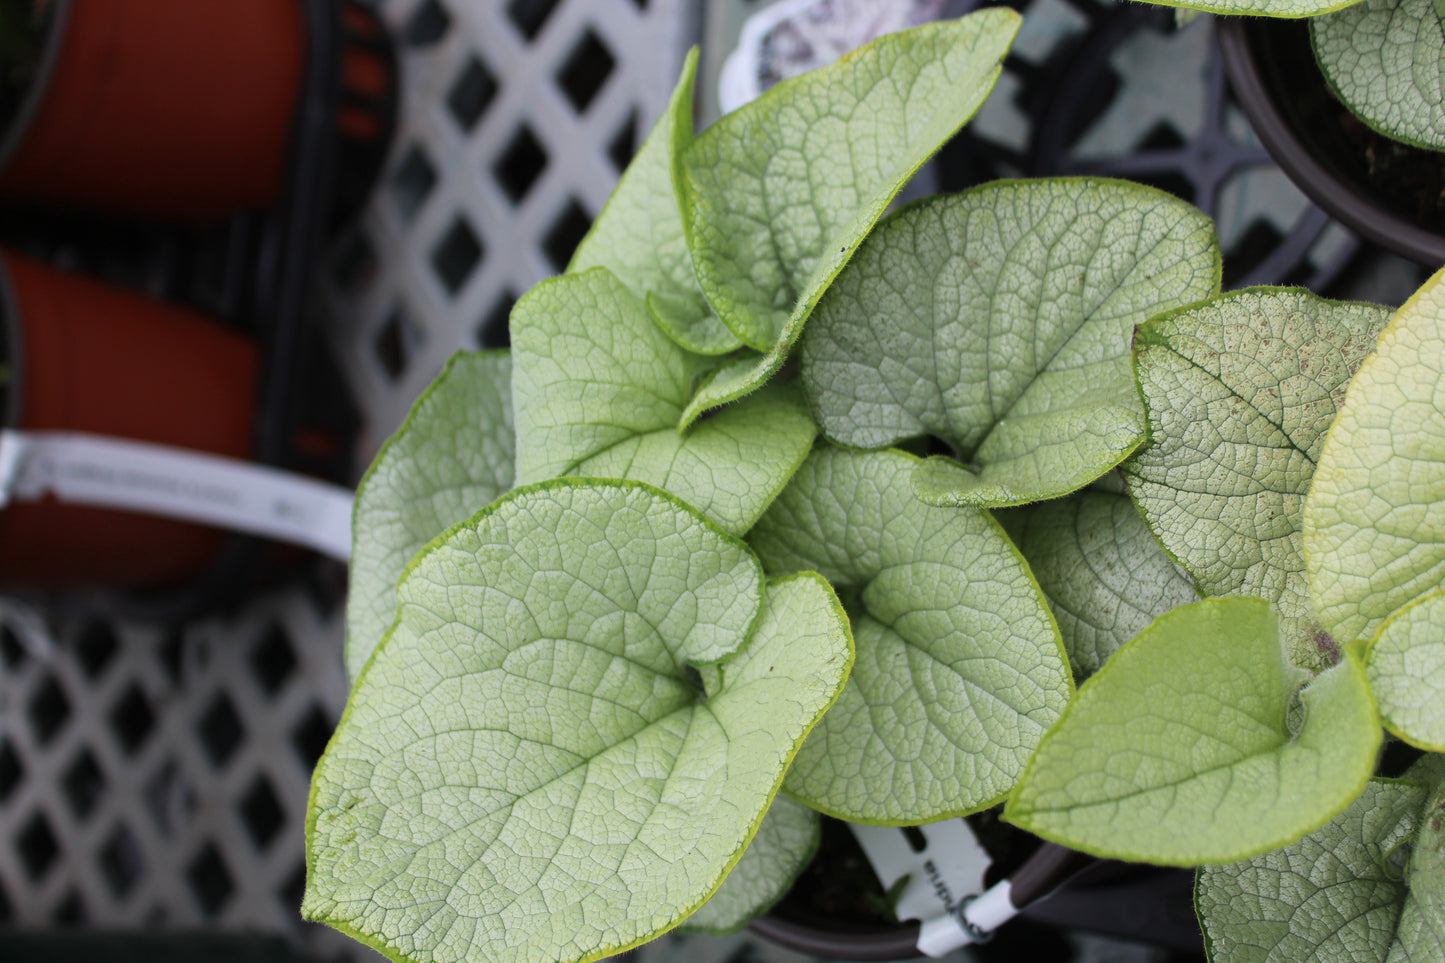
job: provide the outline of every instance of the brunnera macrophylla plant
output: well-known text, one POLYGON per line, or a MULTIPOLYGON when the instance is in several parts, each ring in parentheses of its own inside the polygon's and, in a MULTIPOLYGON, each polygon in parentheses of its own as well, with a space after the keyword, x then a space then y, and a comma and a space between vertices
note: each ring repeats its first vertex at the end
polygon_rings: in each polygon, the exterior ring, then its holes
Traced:
MULTIPOLYGON (((512 351, 457 355, 379 456, 358 491, 346 658, 353 695, 312 782, 304 911, 401 961, 597 960, 679 927, 731 931, 780 899, 819 846, 819 812, 862 823, 909 826, 999 805, 1017 825, 1089 852, 1171 864, 1248 867, 1361 825, 1392 855, 1426 817, 1428 777, 1379 803, 1388 818, 1350 816, 1376 788, 1380 698, 1390 727, 1425 746, 1432 716, 1409 667, 1439 613, 1421 579, 1402 584, 1411 596, 1354 629, 1322 604, 1306 496, 1331 463, 1328 433, 1389 312, 1279 288, 1219 294, 1220 258, 1211 223, 1194 208, 1149 187, 1091 177, 998 183, 884 212, 905 181, 983 102, 1019 24, 1016 13, 994 9, 879 39, 831 68, 787 82, 696 136, 690 112, 695 59, 565 275, 537 285, 512 312, 512 351)), ((1227 899, 1206 928, 1277 924, 1278 911, 1227 899)), ((1396 889, 1429 922, 1427 857, 1412 857, 1396 889)), ((1378 491, 1352 468, 1328 473, 1378 491)), ((1298 919, 1316 918, 1302 889, 1298 919)))

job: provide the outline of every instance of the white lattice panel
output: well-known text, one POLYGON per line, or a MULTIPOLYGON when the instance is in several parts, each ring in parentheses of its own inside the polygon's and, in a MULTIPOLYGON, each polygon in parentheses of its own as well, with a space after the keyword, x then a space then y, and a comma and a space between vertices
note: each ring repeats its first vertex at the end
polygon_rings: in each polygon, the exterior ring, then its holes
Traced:
POLYGON ((333 342, 351 381, 365 422, 364 456, 400 423, 411 403, 455 349, 506 345, 506 318, 516 297, 541 279, 559 272, 609 194, 621 169, 663 108, 695 31, 696 4, 682 0, 393 0, 382 7, 402 42, 403 97, 399 128, 382 181, 357 230, 336 250, 329 274, 333 342))
POLYGON ((257 600, 240 613, 175 627, 81 616, 42 616, 9 600, 0 613, 0 891, 8 921, 30 928, 67 924, 110 929, 164 928, 288 932, 341 949, 343 940, 302 933, 297 912, 304 875, 302 828, 311 766, 327 740, 345 698, 346 684, 338 656, 342 635, 341 610, 297 589, 257 600))

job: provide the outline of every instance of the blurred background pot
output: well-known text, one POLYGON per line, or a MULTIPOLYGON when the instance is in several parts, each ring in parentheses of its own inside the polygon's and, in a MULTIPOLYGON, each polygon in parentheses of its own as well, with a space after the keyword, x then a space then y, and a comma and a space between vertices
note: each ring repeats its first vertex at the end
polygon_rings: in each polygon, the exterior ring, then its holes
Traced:
MULTIPOLYGON (((192 312, 57 270, 9 251, 0 253, 0 313, 3 317, 5 427, 30 430, 85 432, 179 447, 243 459, 251 456, 257 355, 254 343, 192 312)), ((203 570, 216 558, 225 537, 217 529, 132 513, 64 504, 49 499, 10 505, 0 511, 0 582, 8 586, 42 587, 91 583, 120 588, 150 587, 174 582, 203 570)))
POLYGON ((32 9, 43 10, 39 60, 13 108, 0 152, 0 198, 191 222, 215 221, 243 208, 266 206, 276 199, 284 179, 292 117, 302 90, 307 41, 302 5, 296 0, 54 0, 43 4, 32 1, 32 9))
POLYGON ((1445 155, 1401 144, 1369 130, 1334 97, 1314 59, 1307 26, 1301 21, 1227 16, 1218 20, 1220 49, 1231 84, 1256 133, 1280 167, 1316 204, 1367 240, 1433 269, 1445 262, 1445 155))

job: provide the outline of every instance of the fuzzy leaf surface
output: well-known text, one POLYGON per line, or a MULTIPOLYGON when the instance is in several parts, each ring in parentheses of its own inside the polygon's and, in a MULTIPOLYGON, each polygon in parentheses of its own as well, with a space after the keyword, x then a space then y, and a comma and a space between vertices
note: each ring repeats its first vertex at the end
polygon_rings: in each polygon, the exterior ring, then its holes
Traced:
POLYGON ((1324 826, 1278 850, 1264 853, 1237 863, 1202 868, 1196 882, 1196 903, 1213 963, 1385 963, 1391 951, 1407 890, 1399 851, 1407 849, 1418 828, 1428 789, 1417 782, 1372 779, 1347 809, 1324 826))
POLYGON ((1097 672, 1109 656, 1167 610, 1199 600, 1190 580, 1164 552, 1127 496, 1087 490, 1061 499, 1001 512, 998 517, 1030 565, 1054 612, 1076 679, 1097 672))
POLYGON ((755 832, 797 747, 842 686, 852 655, 844 614, 823 579, 809 573, 763 586, 758 563, 745 546, 673 498, 637 483, 565 479, 517 490, 453 529, 413 563, 401 584, 399 620, 357 682, 345 715, 314 776, 308 827, 308 879, 303 911, 405 961, 585 961, 622 951, 678 924, 716 890, 755 832), (702 666, 711 687, 703 693, 689 677, 689 667, 702 666))
POLYGON ((1388 729, 1414 745, 1437 752, 1445 751, 1445 592, 1437 592, 1423 597, 1392 615, 1382 626, 1367 655, 1367 673, 1383 721, 1388 729))
POLYGON ((1319 16, 1347 7, 1360 0, 1148 0, 1159 5, 1190 9, 1224 15, 1256 16, 1291 19, 1319 16))
POLYGON ((697 62, 696 49, 687 56, 681 76, 668 105, 628 167, 603 210, 575 252, 567 272, 578 274, 599 266, 608 268, 637 295, 647 300, 656 321, 680 345, 697 353, 716 354, 735 349, 742 344, 713 314, 696 283, 674 177, 682 154, 693 140, 692 104, 697 62))
POLYGON ((511 397, 511 359, 504 351, 456 354, 414 405, 403 427, 383 447, 358 487, 353 512, 353 547, 347 603, 345 660, 349 678, 355 679, 396 616, 396 585, 407 564, 430 540, 487 505, 513 485, 515 465, 515 433, 511 397))
POLYGON ((675 429, 695 379, 710 361, 678 346, 654 324, 643 301, 604 268, 542 282, 517 303, 512 317, 513 385, 517 414, 518 482, 525 484, 563 475, 640 479, 675 494, 736 534, 746 531, 806 457, 816 430, 794 385, 777 385, 725 410, 684 435, 675 429))
POLYGON ((1445 587, 1445 396, 1445 273, 1439 271, 1399 309, 1350 384, 1336 422, 1326 439, 1305 506, 1303 543, 1312 602, 1319 622, 1342 644, 1373 637, 1389 614, 1420 596, 1445 587))
POLYGON ((1194 577, 1201 594, 1262 596, 1278 606, 1290 659, 1317 671, 1338 659, 1338 646, 1319 626, 1311 611, 1302 547, 1303 506, 1327 432, 1343 400, 1350 377, 1372 349, 1390 314, 1378 305, 1326 300, 1302 289, 1256 288, 1233 292, 1156 318, 1140 328, 1135 341, 1136 369, 1149 420, 1150 442, 1121 467, 1132 494, 1161 543, 1194 577))
POLYGON ((1021 20, 1012 10, 997 8, 884 36, 829 66, 780 83, 762 97, 726 116, 698 137, 684 155, 687 231, 699 284, 719 317, 744 343, 771 359, 748 377, 712 382, 697 410, 730 401, 761 385, 786 355, 819 298, 911 175, 974 114, 992 89, 1021 20))
POLYGON ((897 451, 855 452, 820 445, 749 536, 769 573, 814 570, 831 580, 849 611, 858 657, 845 692, 801 750, 785 782, 787 793, 826 813, 854 821, 895 825, 927 822, 984 808, 1008 793, 1041 735, 1058 718, 1073 688, 1054 618, 1026 565, 999 525, 983 510, 939 509, 917 501, 908 481, 917 459, 897 451))
POLYGON ((683 924, 686 928, 716 934, 734 933, 780 900, 817 852, 821 835, 820 820, 817 812, 780 794, 776 796, 746 852, 714 895, 683 924))
MULTIPOLYGON (((1420 818, 1419 831, 1410 852, 1406 878, 1409 888, 1404 900, 1395 937, 1387 963, 1425 963, 1445 957, 1445 785, 1436 778, 1420 818)), ((1425 766, 1416 765, 1408 775, 1425 766)))
POLYGON ((1209 599, 1168 612, 1118 652, 1079 691, 1056 726, 1043 739, 1006 808, 1006 819, 1043 837, 1097 855, 1175 865, 1228 862, 1284 845, 1321 825, 1348 805, 1371 774, 1382 736, 1361 665, 1353 654, 1315 678, 1302 693, 1305 719, 1297 734, 1291 734, 1288 707, 1306 674, 1288 664, 1281 649, 1276 616, 1262 598, 1209 599))
POLYGON ((1195 208, 1151 187, 1105 179, 1062 178, 1030 181, 1002 181, 912 204, 881 223, 819 305, 802 346, 803 376, 808 396, 827 437, 849 446, 879 447, 924 433, 943 439, 966 465, 935 457, 923 463, 914 481, 921 497, 933 504, 1003 506, 1060 496, 1083 486, 1111 469, 1144 441, 1145 423, 1129 360, 1133 328, 1152 315, 1217 292, 1221 261, 1211 222, 1195 208))
POLYGON ((1445 28, 1442 24, 1442 9, 1432 0, 1366 0, 1309 22, 1316 58, 1333 91, 1354 115, 1385 136, 1426 149, 1445 150, 1445 28))

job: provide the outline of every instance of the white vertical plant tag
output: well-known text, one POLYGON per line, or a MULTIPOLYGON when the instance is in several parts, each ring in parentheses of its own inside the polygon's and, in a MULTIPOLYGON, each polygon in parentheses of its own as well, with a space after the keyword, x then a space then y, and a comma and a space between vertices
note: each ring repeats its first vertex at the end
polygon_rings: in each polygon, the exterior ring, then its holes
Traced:
POLYGON ((961 924, 958 909, 964 899, 984 892, 984 877, 991 861, 964 818, 956 818, 908 829, 848 824, 886 891, 907 875, 896 909, 899 919, 917 919, 921 925, 917 949, 930 956, 940 956, 975 940, 961 924), (921 834, 925 844, 918 850, 908 837, 912 833, 921 834))
POLYGON ((753 13, 743 24, 737 48, 725 60, 719 79, 719 106, 725 114, 753 100, 777 82, 833 63, 849 52, 884 35, 936 20, 944 15, 945 0, 780 0, 753 13))
POLYGON ((12 501, 36 500, 50 494, 62 502, 128 510, 204 523, 308 546, 343 561, 349 559, 352 494, 348 489, 256 464, 193 451, 121 439, 67 432, 25 432, 0 430, 0 508, 12 501))

